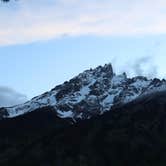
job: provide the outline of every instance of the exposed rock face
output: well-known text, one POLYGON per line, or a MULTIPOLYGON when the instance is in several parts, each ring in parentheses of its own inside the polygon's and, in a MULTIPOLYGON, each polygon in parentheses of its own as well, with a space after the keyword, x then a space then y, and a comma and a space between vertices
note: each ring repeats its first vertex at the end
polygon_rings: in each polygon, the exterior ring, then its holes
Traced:
POLYGON ((127 75, 124 73, 120 75, 116 75, 113 71, 111 63, 104 66, 100 66, 94 69, 87 70, 70 80, 62 84, 57 86, 52 90, 34 98, 26 103, 16 106, 8 108, 1 109, 0 114, 0 118, 10 118, 36 110, 36 109, 48 106, 53 107, 57 113, 59 117, 64 118, 70 118, 74 121, 81 119, 88 119, 95 115, 102 114, 107 111, 108 111, 114 106, 120 105, 131 101, 145 94, 166 89, 166 81, 157 79, 150 80, 145 77, 140 76, 132 78, 127 78, 127 75))

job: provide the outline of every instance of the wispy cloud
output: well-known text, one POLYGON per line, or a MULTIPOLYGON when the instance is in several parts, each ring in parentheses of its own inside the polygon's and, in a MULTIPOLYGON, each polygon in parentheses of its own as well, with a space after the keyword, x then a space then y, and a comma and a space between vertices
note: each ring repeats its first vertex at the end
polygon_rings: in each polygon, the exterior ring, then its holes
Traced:
POLYGON ((12 106, 15 105, 20 104, 26 101, 27 99, 28 98, 24 95, 17 92, 11 88, 4 86, 0 86, 0 107, 12 106))
POLYGON ((148 78, 153 78, 157 76, 158 72, 158 67, 154 64, 153 59, 153 57, 151 56, 145 56, 147 57, 142 57, 136 60, 133 66, 132 67, 135 75, 140 76, 148 76, 148 78))
POLYGON ((166 34, 166 1, 164 0, 108 0, 90 0, 92 1, 84 0, 85 1, 79 0, 40 0, 36 1, 30 0, 22 0, 14 2, 7 4, 1 4, 0 9, 0 45, 6 45, 23 43, 27 43, 37 41, 41 41, 55 38, 60 37, 66 35, 72 36, 89 34, 101 36, 106 35, 114 36, 131 35, 141 35, 166 34))

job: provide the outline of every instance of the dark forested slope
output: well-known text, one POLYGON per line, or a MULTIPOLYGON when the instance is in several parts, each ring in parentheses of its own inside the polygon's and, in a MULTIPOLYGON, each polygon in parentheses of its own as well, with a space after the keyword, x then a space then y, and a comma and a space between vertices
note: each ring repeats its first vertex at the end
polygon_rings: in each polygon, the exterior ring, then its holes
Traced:
POLYGON ((0 121, 0 165, 3 166, 24 166, 81 166, 150 166, 166 166, 166 92, 160 92, 145 97, 132 102, 106 113, 101 116, 96 116, 91 119, 79 122, 72 125, 70 119, 61 119, 57 117, 55 111, 50 107, 46 107, 41 110, 36 111, 11 119, 0 121))

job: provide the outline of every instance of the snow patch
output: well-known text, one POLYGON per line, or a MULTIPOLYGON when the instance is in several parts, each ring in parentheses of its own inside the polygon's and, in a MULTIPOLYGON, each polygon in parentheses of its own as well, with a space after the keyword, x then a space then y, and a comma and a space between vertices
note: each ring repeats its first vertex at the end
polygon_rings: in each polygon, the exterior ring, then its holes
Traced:
POLYGON ((65 111, 57 110, 57 113, 60 115, 57 115, 61 118, 73 118, 73 112, 71 111, 65 111))

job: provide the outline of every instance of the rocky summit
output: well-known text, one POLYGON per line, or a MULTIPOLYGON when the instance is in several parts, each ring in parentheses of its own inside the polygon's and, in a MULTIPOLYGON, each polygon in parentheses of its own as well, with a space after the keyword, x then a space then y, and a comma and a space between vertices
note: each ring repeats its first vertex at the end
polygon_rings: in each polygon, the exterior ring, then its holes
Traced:
POLYGON ((166 166, 166 80, 150 79, 140 76, 132 78, 128 78, 126 74, 116 75, 113 71, 111 63, 106 65, 98 67, 94 69, 87 70, 70 80, 41 95, 36 97, 29 101, 23 104, 11 107, 0 109, 0 166, 102 166, 166 166))
POLYGON ((126 72, 120 75, 116 75, 114 72, 111 64, 106 64, 106 65, 98 67, 94 69, 87 70, 75 77, 68 81, 67 81, 62 84, 57 86, 50 91, 38 96, 23 104, 11 107, 1 108, 0 111, 0 119, 8 118, 12 118, 18 116, 34 111, 41 108, 47 107, 51 107, 56 113, 58 117, 70 119, 73 123, 84 119, 89 119, 94 116, 102 114, 105 112, 110 111, 113 107, 120 106, 150 93, 158 91, 163 91, 166 87, 166 81, 157 79, 149 79, 145 77, 141 76, 130 78, 127 77, 126 72))

